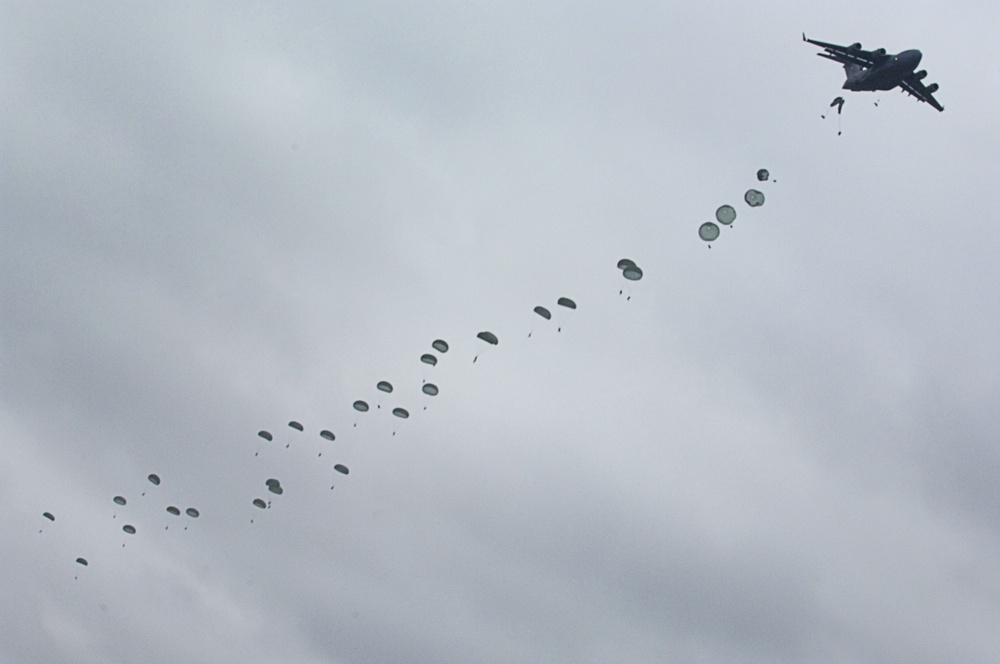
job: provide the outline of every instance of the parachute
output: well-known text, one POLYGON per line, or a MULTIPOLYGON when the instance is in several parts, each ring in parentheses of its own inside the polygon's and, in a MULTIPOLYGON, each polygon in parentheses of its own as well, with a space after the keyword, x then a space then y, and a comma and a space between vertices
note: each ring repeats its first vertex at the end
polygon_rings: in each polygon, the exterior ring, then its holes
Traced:
MULTIPOLYGON (((561 297, 557 300, 557 304, 563 307, 574 310, 578 307, 572 299, 565 297, 561 297)), ((561 332, 561 325, 557 327, 557 332, 561 332)))
MULTIPOLYGON (((548 309, 542 306, 535 306, 532 311, 546 320, 551 320, 552 314, 548 309)), ((528 334, 529 338, 533 336, 534 330, 534 323, 531 329, 528 334)))
MULTIPOLYGON (((643 271, 639 268, 635 262, 630 259, 624 258, 618 261, 617 266, 622 272, 624 278, 629 281, 637 281, 641 279, 643 275, 643 271)), ((619 290, 619 295, 626 295, 626 301, 631 299, 631 287, 619 290)))
POLYGON ((769 178, 769 170, 761 168, 757 172, 757 177, 758 181, 767 181, 769 178))
POLYGON ((387 381, 380 381, 377 385, 377 389, 383 392, 390 393, 393 391, 393 386, 387 381))
POLYGON ((274 485, 272 486, 268 486, 268 490, 273 493, 277 495, 282 495, 283 493, 283 488, 279 485, 274 485))
POLYGON ((434 355, 430 354, 423 354, 420 359, 420 361, 431 366, 435 366, 437 363, 437 359, 434 355))
POLYGON ((270 442, 274 440, 272 434, 265 430, 263 430, 258 432, 258 436, 270 442))
POLYGON ((288 426, 301 432, 305 430, 304 429, 303 425, 296 421, 289 421, 288 426))
POLYGON ((261 499, 257 498, 253 500, 253 505, 261 509, 266 509, 266 502, 261 499))
POLYGON ((704 222, 699 228, 699 237, 703 240, 707 242, 713 241, 719 237, 719 228, 714 222, 704 222))
MULTIPOLYGON (((830 107, 837 107, 838 123, 838 136, 842 134, 841 125, 841 115, 843 106, 845 102, 843 97, 838 96, 830 103, 830 107)), ((822 113, 821 118, 825 119, 826 115, 822 113)), ((877 107, 878 103, 876 100, 875 104, 877 107)))
POLYGON ((643 272, 633 260, 623 258, 617 262, 617 268, 622 271, 625 278, 632 281, 636 281, 642 278, 643 272))
POLYGON ((320 436, 325 439, 330 441, 334 441, 335 437, 333 433, 328 430, 323 430, 320 432, 320 436))
POLYGON ((746 203, 752 207, 757 207, 763 205, 765 199, 763 193, 754 189, 749 189, 744 196, 746 203))
POLYGON ((196 508, 190 507, 185 510, 185 512, 188 516, 192 518, 197 518, 200 516, 200 512, 196 508))
POLYGON ((180 516, 180 511, 177 507, 173 506, 167 506, 166 511, 172 515, 176 516, 180 516))
POLYGON ((84 558, 80 557, 76 559, 76 563, 77 563, 83 566, 88 566, 88 561, 84 558))
POLYGON ((274 478, 269 478, 271 479, 266 480, 265 485, 268 487, 280 486, 280 481, 274 478))
POLYGON ((421 388, 423 393, 432 396, 436 396, 439 394, 439 390, 437 386, 431 383, 425 383, 421 388))
POLYGON ((436 350, 442 353, 446 353, 450 347, 446 341, 439 339, 432 342, 432 347, 436 350))
POLYGON ((349 469, 345 466, 341 464, 337 464, 334 466, 334 470, 341 473, 346 475, 349 474, 349 469))
POLYGON ((715 215, 718 222, 724 225, 729 225, 736 219, 736 211, 731 205, 722 205, 717 210, 715 215))
POLYGON ((120 506, 125 506, 127 501, 124 497, 119 495, 114 497, 113 500, 114 503, 120 506))
POLYGON ((43 517, 44 517, 49 520, 54 522, 55 518, 50 512, 43 512, 43 517))
MULTIPOLYGON (((357 411, 363 413, 368 412, 370 407, 368 403, 362 400, 356 400, 353 404, 353 408, 357 411)), ((355 421, 353 426, 357 428, 357 421, 355 421)))
POLYGON ((132 535, 136 534, 136 530, 134 526, 127 524, 123 526, 122 530, 126 533, 132 535))
POLYGON ((395 407, 392 412, 393 415, 402 419, 405 419, 409 417, 409 413, 406 409, 399 407, 395 407))
POLYGON ((149 482, 156 486, 160 485, 161 480, 160 479, 158 475, 154 474, 150 474, 147 478, 149 482))
MULTIPOLYGON (((494 345, 498 345, 498 338, 491 332, 487 331, 483 331, 477 334, 477 338, 482 340, 489 344, 494 345)), ((474 364, 478 359, 478 354, 472 359, 474 364)))
POLYGON ((643 275, 642 270, 637 266, 633 265, 623 269, 623 275, 625 279, 633 281, 637 281, 641 279, 643 275))

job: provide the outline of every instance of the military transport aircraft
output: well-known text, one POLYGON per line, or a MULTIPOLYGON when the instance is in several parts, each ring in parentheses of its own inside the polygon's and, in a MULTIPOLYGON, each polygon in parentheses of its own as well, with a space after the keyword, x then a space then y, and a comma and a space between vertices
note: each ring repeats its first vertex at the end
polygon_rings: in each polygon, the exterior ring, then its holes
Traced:
POLYGON ((914 71, 919 64, 922 56, 921 52, 915 49, 903 51, 895 55, 887 54, 883 47, 873 51, 863 50, 859 42, 847 47, 808 39, 803 32, 803 40, 824 49, 818 56, 828 58, 844 65, 846 79, 842 88, 853 91, 871 91, 890 90, 898 86, 904 91, 940 111, 945 109, 932 97, 939 87, 936 82, 926 86, 921 81, 927 74, 926 70, 914 71))

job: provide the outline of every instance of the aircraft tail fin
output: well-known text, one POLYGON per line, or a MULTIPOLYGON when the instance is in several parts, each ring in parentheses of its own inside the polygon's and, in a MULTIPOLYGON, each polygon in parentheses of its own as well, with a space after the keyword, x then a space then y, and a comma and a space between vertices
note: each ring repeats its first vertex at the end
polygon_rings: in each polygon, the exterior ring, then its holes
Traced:
POLYGON ((849 79, 854 75, 858 73, 862 70, 862 67, 855 63, 849 62, 844 64, 845 75, 849 79))

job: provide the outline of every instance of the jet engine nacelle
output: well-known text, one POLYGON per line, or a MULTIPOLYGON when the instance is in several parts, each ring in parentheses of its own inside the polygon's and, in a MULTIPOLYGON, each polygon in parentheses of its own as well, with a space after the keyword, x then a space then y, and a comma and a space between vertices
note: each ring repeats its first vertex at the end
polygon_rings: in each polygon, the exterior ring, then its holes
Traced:
POLYGON ((859 42, 852 44, 849 49, 855 50, 859 50, 862 48, 862 44, 859 42))
POLYGON ((915 79, 917 80, 921 80, 927 76, 927 71, 925 70, 920 70, 914 74, 915 79))
POLYGON ((932 94, 938 90, 940 86, 936 83, 932 83, 926 87, 927 92, 932 94))
POLYGON ((886 55, 886 49, 884 48, 880 48, 874 51, 873 50, 873 55, 878 57, 882 57, 886 55))

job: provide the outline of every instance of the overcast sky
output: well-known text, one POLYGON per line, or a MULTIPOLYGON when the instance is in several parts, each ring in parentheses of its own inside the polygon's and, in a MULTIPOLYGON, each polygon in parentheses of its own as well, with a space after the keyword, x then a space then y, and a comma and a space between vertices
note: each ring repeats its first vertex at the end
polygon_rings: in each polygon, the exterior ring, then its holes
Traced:
POLYGON ((34 663, 413 662, 993 663, 1000 660, 1000 319, 997 315, 1000 69, 992 52, 1000 8, 995 2, 857 3, 557 3, 539 2, 317 2, 188 4, 4 3, 0 9, 0 469, 1 661, 34 663), (945 113, 898 93, 848 93, 840 122, 830 109, 844 72, 801 41, 802 30, 814 39, 898 51, 918 47, 945 113), (739 216, 708 249, 696 230, 727 202, 739 216), (435 368, 418 361, 438 337, 452 345, 435 368), (614 265, 628 256, 646 276, 627 283, 614 265), (169 516, 166 505, 198 508, 199 519, 169 516), (767 196, 758 209, 742 202, 751 186, 767 196), (500 337, 494 348, 475 338, 484 329, 500 337), (536 304, 554 309, 552 322, 532 314, 536 304), (280 478, 283 496, 267 493, 267 478, 280 478), (437 398, 420 393, 423 380, 440 386, 437 398), (555 306, 561 295, 577 301, 575 312, 555 306))

